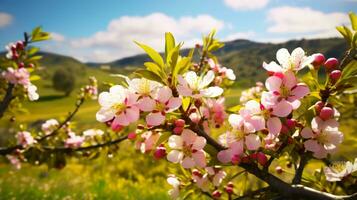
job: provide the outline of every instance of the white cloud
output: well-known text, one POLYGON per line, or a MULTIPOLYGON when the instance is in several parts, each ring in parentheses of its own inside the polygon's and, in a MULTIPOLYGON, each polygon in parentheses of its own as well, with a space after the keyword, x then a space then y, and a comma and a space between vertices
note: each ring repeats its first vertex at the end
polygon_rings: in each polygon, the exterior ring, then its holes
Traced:
POLYGON ((65 38, 62 34, 54 32, 50 33, 51 35, 51 39, 54 41, 58 42, 62 42, 66 39, 65 38))
POLYGON ((347 14, 337 12, 329 13, 324 13, 320 11, 314 10, 308 7, 303 7, 301 8, 297 7, 293 7, 286 6, 282 7, 279 7, 269 10, 267 17, 267 20, 273 24, 266 30, 271 33, 312 33, 318 35, 325 35, 332 32, 330 30, 334 30, 336 26, 343 24, 348 24, 349 20, 347 14))
POLYGON ((162 13, 153 13, 146 16, 123 16, 110 22, 106 30, 100 31, 88 37, 69 40, 72 47, 78 49, 78 53, 82 54, 79 57, 93 61, 107 61, 137 54, 143 52, 140 48, 135 45, 133 41, 138 41, 147 44, 160 51, 164 50, 164 32, 172 32, 177 40, 178 41, 185 41, 185 46, 192 46, 202 35, 207 33, 214 28, 218 30, 222 29, 225 25, 223 21, 217 19, 209 15, 187 16, 176 19, 162 13), (81 53, 81 49, 90 48, 94 49, 92 53, 81 53))
POLYGON ((225 5, 233 9, 238 11, 239 10, 254 10, 264 8, 269 2, 269 0, 224 0, 225 5))
POLYGON ((0 12, 0 28, 4 27, 12 23, 13 19, 13 18, 10 14, 2 12, 0 12))
POLYGON ((255 35, 256 37, 256 33, 253 31, 248 31, 244 32, 238 32, 230 34, 223 39, 225 41, 230 41, 238 39, 252 39, 255 35))

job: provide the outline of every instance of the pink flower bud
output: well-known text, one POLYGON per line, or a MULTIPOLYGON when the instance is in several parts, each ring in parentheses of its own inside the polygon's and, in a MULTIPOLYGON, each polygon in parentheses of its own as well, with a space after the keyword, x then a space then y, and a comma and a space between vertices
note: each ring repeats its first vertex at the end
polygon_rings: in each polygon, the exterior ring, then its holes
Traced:
POLYGON ((227 187, 229 187, 233 188, 234 186, 233 182, 228 182, 227 187))
POLYGON ((154 153, 154 157, 157 161, 158 160, 166 156, 166 150, 164 146, 160 146, 158 147, 157 147, 154 153))
POLYGON ((21 50, 25 49, 24 48, 24 43, 22 41, 18 41, 16 44, 16 49, 21 50))
POLYGON ((18 64, 19 69, 20 68, 24 68, 25 66, 26 65, 22 62, 18 64))
POLYGON ((182 131, 183 131, 183 127, 175 127, 173 130, 173 132, 177 135, 181 135, 182 131))
POLYGON ((289 129, 286 125, 282 125, 281 130, 280 132, 284 134, 288 134, 289 133, 289 129))
POLYGON ((312 64, 316 67, 321 66, 323 63, 324 65, 325 60, 326 60, 323 54, 319 53, 312 55, 314 56, 314 60, 312 64))
POLYGON ((136 136, 137 135, 133 132, 132 132, 130 133, 129 133, 127 137, 128 137, 129 140, 135 140, 136 136))
POLYGON ((330 107, 323 107, 320 112, 319 117, 323 120, 327 120, 333 117, 334 115, 334 110, 330 107))
POLYGON ((122 130, 123 126, 122 126, 117 123, 111 123, 111 127, 113 131, 118 132, 121 130, 122 130))
POLYGON ((275 169, 275 171, 279 174, 283 173, 283 170, 281 166, 277 166, 275 169))
POLYGON ((233 194, 233 188, 228 186, 226 188, 225 186, 225 191, 229 194, 233 194))
POLYGON ((196 169, 195 168, 192 172, 192 175, 195 176, 201 177, 203 175, 196 169))
POLYGON ((241 159, 239 155, 234 155, 231 160, 232 164, 237 165, 240 163, 241 159))
POLYGON ((32 63, 30 63, 29 65, 28 63, 28 68, 34 68, 36 66, 32 63))
POLYGON ((293 119, 287 119, 286 122, 287 127, 290 129, 296 128, 295 127, 296 121, 293 119))
POLYGON ((330 58, 324 63, 325 67, 329 70, 332 70, 337 68, 339 64, 339 61, 335 58, 330 58))
POLYGON ((254 153, 250 155, 250 158, 254 160, 256 160, 258 156, 258 154, 256 153, 254 153))
POLYGON ((221 192, 217 190, 215 190, 212 194, 213 197, 216 198, 220 198, 221 196, 221 192))
POLYGON ((330 77, 333 82, 335 82, 340 79, 341 75, 342 74, 340 70, 334 70, 330 73, 330 77))
POLYGON ((325 103, 321 101, 318 101, 315 105, 315 109, 317 113, 320 113, 321 109, 325 106, 325 103))
POLYGON ((267 158, 265 154, 261 152, 258 152, 257 157, 258 155, 257 159, 259 164, 263 166, 265 166, 265 165, 267 162, 267 158))
POLYGON ((176 127, 183 127, 185 125, 185 121, 182 119, 177 119, 174 123, 176 127))

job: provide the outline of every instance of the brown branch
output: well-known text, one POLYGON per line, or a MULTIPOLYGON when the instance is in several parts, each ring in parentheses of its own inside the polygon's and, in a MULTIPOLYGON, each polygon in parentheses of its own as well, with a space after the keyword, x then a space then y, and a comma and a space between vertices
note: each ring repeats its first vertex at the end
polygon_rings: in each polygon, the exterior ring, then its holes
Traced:
POLYGON ((81 97, 76 104, 76 106, 73 112, 71 112, 65 120, 57 126, 57 128, 50 133, 41 137, 37 139, 35 139, 39 142, 43 141, 44 140, 49 137, 56 135, 60 129, 64 127, 67 123, 71 121, 71 120, 75 115, 78 111, 81 105, 84 103, 85 97, 81 97))
POLYGON ((300 184, 301 182, 301 180, 303 173, 305 167, 308 162, 309 158, 305 155, 301 155, 299 165, 296 171, 295 170, 295 175, 293 179, 292 184, 300 184))
POLYGON ((12 93, 13 93, 13 90, 15 86, 14 84, 9 83, 4 97, 0 104, 0 118, 2 118, 10 103, 14 97, 12 93))

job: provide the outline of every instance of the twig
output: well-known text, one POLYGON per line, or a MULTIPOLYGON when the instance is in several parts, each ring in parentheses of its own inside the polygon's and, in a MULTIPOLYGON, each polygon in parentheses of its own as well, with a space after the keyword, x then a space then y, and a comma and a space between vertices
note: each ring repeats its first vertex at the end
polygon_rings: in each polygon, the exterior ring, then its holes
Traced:
POLYGON ((299 166, 298 167, 295 173, 295 175, 293 179, 292 184, 300 184, 301 182, 302 175, 305 167, 309 159, 307 156, 303 155, 301 155, 300 160, 299 166))
POLYGON ((7 89, 6 88, 6 93, 3 99, 0 104, 0 118, 2 118, 4 114, 10 103, 14 98, 12 93, 15 85, 10 83, 9 82, 7 89))

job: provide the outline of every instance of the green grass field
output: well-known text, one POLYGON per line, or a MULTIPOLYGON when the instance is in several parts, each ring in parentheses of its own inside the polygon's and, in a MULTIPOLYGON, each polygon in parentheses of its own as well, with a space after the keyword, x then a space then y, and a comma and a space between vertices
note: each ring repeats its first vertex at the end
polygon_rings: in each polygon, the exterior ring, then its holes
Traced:
MULTIPOLYGON (((163 160, 161 161, 154 161, 141 153, 135 152, 133 145, 129 141, 121 144, 118 154, 112 158, 108 158, 104 155, 94 160, 78 160, 74 158, 69 160, 67 165, 63 170, 52 169, 48 170, 46 166, 34 166, 24 165, 22 169, 18 171, 0 161, 0 199, 115 199, 168 199, 167 191, 170 186, 165 182, 169 164, 163 160)), ((28 109, 27 113, 17 116, 17 122, 25 123, 52 118, 62 119, 68 112, 74 108, 75 93, 68 97, 65 97, 60 93, 52 89, 50 80, 42 80, 34 84, 39 85, 39 91, 41 98, 39 102, 32 102, 24 104, 28 109)), ((340 150, 334 157, 338 159, 357 157, 356 153, 357 141, 357 119, 350 119, 342 122, 341 130, 345 133, 345 140, 340 150)), ((95 114, 99 107, 96 101, 88 101, 83 106, 74 119, 79 129, 104 126, 95 120, 95 114)), ((96 69, 88 69, 85 76, 95 75, 99 81, 117 82, 118 78, 110 77, 109 73, 96 69)), ((239 103, 240 88, 228 90, 226 104, 231 106, 239 103)), ((79 77, 78 85, 85 82, 86 77, 79 77)), ((313 165, 312 167, 306 170, 311 173, 317 165, 313 165)))

